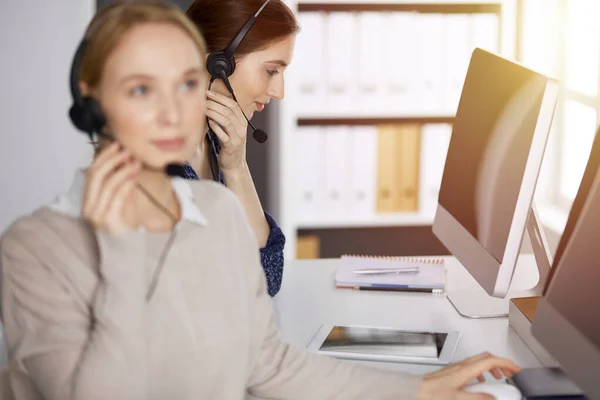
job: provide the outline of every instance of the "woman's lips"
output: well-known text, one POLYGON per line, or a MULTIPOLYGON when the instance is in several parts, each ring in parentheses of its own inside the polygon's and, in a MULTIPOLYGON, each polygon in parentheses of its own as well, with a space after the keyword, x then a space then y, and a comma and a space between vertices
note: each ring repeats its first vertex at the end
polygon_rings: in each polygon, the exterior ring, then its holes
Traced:
POLYGON ((151 141, 154 145, 164 151, 180 151, 184 147, 185 143, 185 138, 174 138, 170 139, 163 139, 151 141))

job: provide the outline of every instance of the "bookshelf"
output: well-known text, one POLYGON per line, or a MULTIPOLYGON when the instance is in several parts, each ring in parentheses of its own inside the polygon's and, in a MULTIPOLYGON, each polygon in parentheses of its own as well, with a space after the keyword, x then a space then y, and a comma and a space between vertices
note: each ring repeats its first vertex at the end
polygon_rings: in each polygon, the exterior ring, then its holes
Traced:
MULTIPOLYGON (((332 127, 345 127, 351 129, 396 125, 400 126, 409 125, 421 127, 452 124, 455 108, 432 107, 423 109, 404 107, 399 103, 385 110, 354 108, 317 107, 311 110, 306 109, 306 100, 301 88, 306 68, 312 65, 301 62, 302 53, 297 39, 295 57, 285 74, 286 98, 274 107, 269 116, 269 128, 271 132, 269 147, 269 203, 287 239, 285 253, 286 259, 295 259, 299 235, 308 232, 315 236, 322 232, 344 232, 345 237, 364 237, 365 233, 380 229, 390 233, 395 229, 424 229, 433 223, 435 208, 431 206, 436 201, 429 201, 427 209, 422 209, 420 200, 418 209, 401 212, 370 213, 338 212, 324 212, 317 216, 304 215, 300 212, 299 185, 299 169, 305 160, 315 156, 319 151, 314 147, 299 146, 299 140, 309 127, 326 130, 332 127)), ((286 2, 300 19, 302 35, 307 28, 302 24, 302 16, 307 13, 318 14, 326 19, 334 13, 345 13, 357 18, 364 13, 392 15, 441 15, 470 16, 478 14, 494 15, 497 19, 496 51, 507 57, 513 57, 515 49, 516 0, 490 1, 396 1, 335 1, 287 0, 286 2)), ((418 165, 419 185, 421 185, 422 165, 418 165)), ((428 151, 428 147, 422 141, 420 153, 428 151)), ((319 174, 326 174, 325 168, 321 168, 319 174)), ((360 41, 360 33, 353 39, 360 41)), ((414 40, 409 35, 405 40, 414 40)), ((466 72, 465 64, 462 79, 466 72)), ((325 86, 332 83, 325 81, 325 86)), ((318 90, 324 89, 317 85, 318 90)), ((406 236, 404 232, 399 236, 406 236)))

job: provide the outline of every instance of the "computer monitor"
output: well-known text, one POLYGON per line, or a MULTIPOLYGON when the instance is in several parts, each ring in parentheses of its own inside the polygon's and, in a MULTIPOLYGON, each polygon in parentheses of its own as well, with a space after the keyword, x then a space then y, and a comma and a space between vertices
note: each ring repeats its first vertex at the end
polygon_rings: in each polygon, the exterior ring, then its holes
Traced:
POLYGON ((600 167, 600 128, 596 134, 590 157, 564 232, 561 238, 547 286, 539 303, 532 324, 532 334, 558 362, 568 377, 579 386, 589 399, 600 399, 600 313, 600 292, 597 287, 600 282, 600 247, 597 240, 600 227, 600 175, 597 171, 600 167))
POLYGON ((528 228, 542 279, 548 274, 550 254, 533 207, 533 196, 553 118, 558 94, 558 84, 555 80, 487 51, 476 48, 471 58, 454 122, 438 200, 438 206, 432 231, 442 243, 462 264, 485 291, 448 291, 448 298, 461 315, 472 318, 507 317, 509 308, 507 295, 526 229, 528 228))

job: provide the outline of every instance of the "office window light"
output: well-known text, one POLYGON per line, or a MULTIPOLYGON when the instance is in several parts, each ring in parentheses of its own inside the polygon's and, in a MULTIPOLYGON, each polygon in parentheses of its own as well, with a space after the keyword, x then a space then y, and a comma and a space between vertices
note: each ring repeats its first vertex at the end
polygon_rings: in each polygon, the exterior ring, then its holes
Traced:
POLYGON ((600 1, 594 0, 568 0, 566 4, 566 28, 565 75, 565 83, 568 90, 572 90, 586 96, 597 96, 598 90, 600 39, 600 25, 598 21, 600 14, 600 1))
POLYGON ((593 108, 575 101, 567 100, 564 107, 564 125, 562 131, 562 144, 560 154, 560 176, 559 180, 560 184, 560 197, 570 202, 573 201, 577 193, 590 153, 596 128, 596 110, 593 108))
POLYGON ((590 152, 597 125, 600 108, 600 25, 597 21, 600 17, 600 0, 520 0, 520 49, 519 59, 523 64, 556 78, 561 82, 561 92, 553 124, 553 134, 558 136, 549 142, 547 152, 555 156, 543 168, 551 169, 549 173, 543 174, 549 181, 545 184, 549 189, 544 201, 558 207, 566 212, 570 209, 580 183, 590 152))

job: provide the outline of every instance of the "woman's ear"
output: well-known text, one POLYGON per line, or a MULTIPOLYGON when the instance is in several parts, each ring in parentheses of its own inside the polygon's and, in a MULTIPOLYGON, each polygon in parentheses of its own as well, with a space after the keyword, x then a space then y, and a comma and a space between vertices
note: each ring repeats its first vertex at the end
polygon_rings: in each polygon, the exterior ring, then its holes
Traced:
POLYGON ((79 84, 79 90, 83 98, 91 95, 91 91, 89 86, 86 82, 82 81, 80 81, 79 84))

